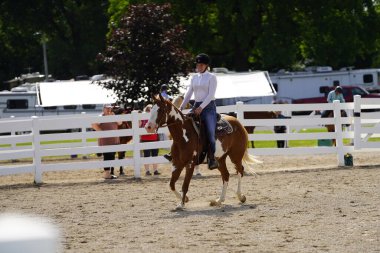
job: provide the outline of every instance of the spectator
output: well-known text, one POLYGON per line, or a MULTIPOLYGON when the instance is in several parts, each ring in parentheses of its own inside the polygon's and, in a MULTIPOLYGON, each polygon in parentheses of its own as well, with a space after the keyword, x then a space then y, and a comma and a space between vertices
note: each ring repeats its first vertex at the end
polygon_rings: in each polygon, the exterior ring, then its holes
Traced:
POLYGON ((161 96, 168 100, 172 100, 172 97, 167 94, 167 85, 163 84, 161 87, 160 93, 161 91, 161 96))
MULTIPOLYGON (((93 129, 97 131, 117 130, 119 125, 121 125, 121 122, 105 122, 103 123, 96 123, 92 124, 93 129)), ((121 144, 120 143, 119 137, 105 137, 103 138, 99 138, 98 141, 98 145, 100 146, 115 145, 121 144)), ((103 107, 103 111, 101 115, 101 116, 105 116, 114 115, 112 108, 113 108, 111 104, 105 104, 103 107)), ((105 167, 104 170, 104 178, 107 179, 114 179, 118 178, 116 176, 111 174, 111 167, 105 167)), ((107 152, 103 153, 103 160, 105 161, 114 160, 116 152, 107 152)))
MULTIPOLYGON (((159 135, 156 133, 154 134, 141 135, 140 140, 142 143, 147 142, 151 142, 158 141, 159 139, 159 135)), ((144 157, 154 157, 158 156, 158 153, 159 149, 145 149, 147 150, 143 150, 144 157)), ((149 164, 146 164, 144 165, 145 169, 145 175, 148 176, 152 175, 149 169, 149 164)), ((153 169, 154 171, 154 175, 160 175, 159 171, 158 170, 158 165, 156 164, 152 164, 153 169)), ((151 103, 144 108, 144 112, 149 114, 152 107, 151 103)), ((144 127, 148 120, 142 120, 141 123, 140 127, 144 127)))
MULTIPOLYGON (((277 133, 286 133, 287 128, 285 127, 287 126, 284 125, 280 126, 274 126, 274 132, 277 133)), ((277 147, 280 148, 285 148, 285 140, 277 140, 277 147)), ((276 117, 279 119, 283 119, 288 118, 283 115, 282 115, 281 111, 276 111, 276 117)))
MULTIPOLYGON (((129 111, 127 110, 125 110, 118 106, 114 106, 113 109, 112 109, 115 115, 119 115, 129 113, 129 111)), ((122 136, 120 137, 119 138, 120 144, 126 144, 130 141, 132 140, 132 136, 122 136)), ((123 121, 119 126, 118 124, 118 129, 129 129, 131 128, 129 123, 127 121, 123 121)), ((125 159, 125 156, 126 152, 124 151, 117 151, 118 157, 119 160, 125 159)), ((123 166, 120 166, 119 175, 124 177, 125 173, 123 169, 123 166)), ((114 175, 114 169, 112 166, 111 171, 111 175, 114 175)))
MULTIPOLYGON (((338 100, 342 103, 346 102, 345 101, 343 94, 343 89, 339 86, 338 85, 335 89, 335 90, 330 91, 327 97, 327 101, 328 103, 332 103, 334 100, 338 100)), ((333 111, 329 110, 326 110, 322 112, 321 117, 324 118, 328 117, 328 115, 333 111)))

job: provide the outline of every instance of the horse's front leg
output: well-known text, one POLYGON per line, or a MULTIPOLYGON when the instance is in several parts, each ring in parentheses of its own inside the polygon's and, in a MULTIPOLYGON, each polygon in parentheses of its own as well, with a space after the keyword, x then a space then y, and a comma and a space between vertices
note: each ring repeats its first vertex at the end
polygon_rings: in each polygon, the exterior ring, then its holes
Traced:
POLYGON ((188 191, 190 182, 193 174, 194 168, 194 164, 192 161, 192 163, 186 166, 186 171, 184 181, 182 185, 182 196, 180 204, 177 206, 177 210, 181 210, 184 208, 185 204, 185 203, 189 201, 188 197, 186 195, 188 191))
MULTIPOLYGON (((178 192, 175 187, 175 183, 176 183, 184 167, 185 166, 178 167, 178 168, 173 165, 171 179, 169 184, 171 189, 175 195, 179 200, 182 200, 182 197, 181 193, 178 192)), ((188 200, 185 199, 186 203, 188 200)), ((181 204, 180 204, 177 206, 181 206, 181 204)))

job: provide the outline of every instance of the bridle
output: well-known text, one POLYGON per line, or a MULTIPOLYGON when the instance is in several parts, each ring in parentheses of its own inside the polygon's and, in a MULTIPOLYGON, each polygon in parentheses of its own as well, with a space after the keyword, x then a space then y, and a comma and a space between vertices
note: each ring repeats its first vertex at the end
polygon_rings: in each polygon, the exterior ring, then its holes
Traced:
MULTIPOLYGON (((172 123, 168 124, 166 119, 168 116, 168 115, 170 112, 168 108, 167 104, 165 104, 164 109, 163 108, 165 117, 162 117, 160 119, 157 125, 156 132, 157 134, 158 129, 161 127, 169 127, 178 124, 182 124, 182 121, 176 121, 172 123), (164 118, 165 118, 166 122, 167 123, 162 124, 161 126, 161 124, 164 118)), ((190 117, 184 114, 180 111, 178 111, 181 115, 184 121, 189 119, 192 120, 193 125, 194 129, 197 134, 198 138, 197 139, 197 147, 201 146, 200 145, 200 140, 201 136, 199 131, 194 124, 194 120, 190 117)), ((200 163, 200 157, 198 154, 198 163, 200 163)), ((200 119, 200 128, 202 123, 202 122, 200 119)))

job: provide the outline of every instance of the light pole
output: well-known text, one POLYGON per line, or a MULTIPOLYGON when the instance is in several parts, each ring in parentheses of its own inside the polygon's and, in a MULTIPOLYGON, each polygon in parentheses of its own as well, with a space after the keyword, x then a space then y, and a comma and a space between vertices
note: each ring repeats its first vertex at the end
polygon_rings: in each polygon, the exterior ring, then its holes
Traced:
POLYGON ((45 77, 45 81, 48 81, 48 64, 47 60, 46 45, 46 40, 44 39, 42 39, 43 54, 44 66, 45 77))
POLYGON ((39 32, 36 32, 35 35, 40 36, 40 40, 42 44, 43 53, 44 71, 45 77, 45 81, 48 81, 48 68, 47 53, 47 49, 46 44, 48 40, 47 36, 43 33, 39 32))

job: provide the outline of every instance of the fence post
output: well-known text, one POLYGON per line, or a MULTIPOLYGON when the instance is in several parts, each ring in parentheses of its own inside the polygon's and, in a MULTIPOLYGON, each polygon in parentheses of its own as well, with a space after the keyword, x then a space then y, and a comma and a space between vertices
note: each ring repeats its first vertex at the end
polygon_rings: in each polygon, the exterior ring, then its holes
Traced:
POLYGON ((141 178, 141 175, 140 164, 141 166, 140 159, 141 161, 139 144, 140 143, 139 126, 140 128, 139 119, 139 115, 138 111, 134 110, 131 114, 132 116, 132 120, 133 140, 133 148, 134 168, 134 174, 135 178, 141 178))
POLYGON ((344 149, 342 129, 342 123, 341 116, 340 101, 338 100, 334 100, 333 103, 335 131, 336 135, 336 146, 337 150, 338 166, 344 166, 344 149))
POLYGON ((361 96, 359 95, 355 95, 354 98, 354 149, 357 150, 357 149, 361 149, 361 117, 361 96))
POLYGON ((32 147, 34 152, 33 161, 34 171, 35 169, 34 178, 34 183, 39 184, 37 183, 42 183, 42 171, 41 164, 42 166, 41 157, 41 153, 40 134, 40 130, 38 116, 32 116, 32 126, 33 142, 32 147))
MULTIPOLYGON (((87 128, 84 124, 81 128, 82 137, 81 140, 82 144, 81 145, 82 147, 87 146, 87 139, 84 137, 82 136, 85 136, 86 131, 87 133, 87 128)), ((81 112, 81 115, 85 117, 87 116, 86 112, 81 112)), ((87 155, 83 154, 82 155, 82 159, 87 159, 87 155)))
POLYGON ((242 105, 245 104, 241 101, 237 101, 239 102, 236 102, 236 110, 237 114, 237 118, 241 123, 244 119, 244 112, 242 108, 242 105))

